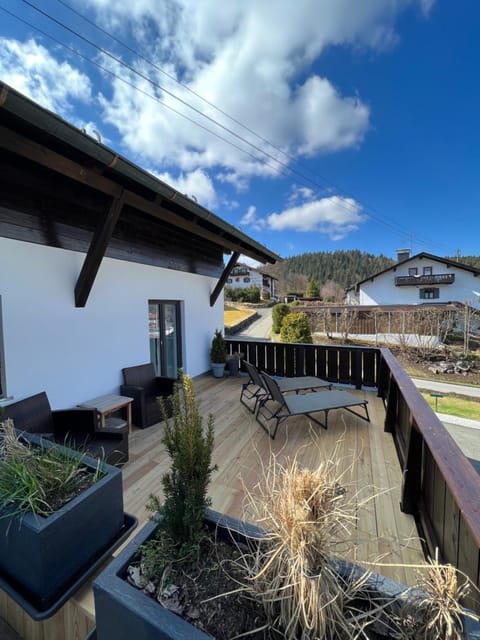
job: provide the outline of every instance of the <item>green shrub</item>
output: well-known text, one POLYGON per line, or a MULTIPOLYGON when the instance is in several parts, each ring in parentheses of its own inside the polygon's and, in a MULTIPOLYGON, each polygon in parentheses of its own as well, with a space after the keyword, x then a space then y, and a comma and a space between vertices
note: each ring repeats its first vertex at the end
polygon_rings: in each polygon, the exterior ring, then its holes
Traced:
POLYGON ((225 363, 227 354, 225 341, 221 331, 216 328, 214 336, 212 340, 210 352, 210 362, 218 364, 225 363))
POLYGON ((301 343, 312 344, 312 340, 309 317, 306 313, 301 312, 299 313, 290 313, 284 318, 281 326, 280 335, 282 342, 301 343))
POLYGON ((280 303, 281 304, 274 305, 272 309, 272 329, 273 333, 280 333, 281 328, 284 317, 288 315, 291 311, 290 307, 286 304, 280 303))
MULTIPOLYGON (((212 472, 217 468, 211 464, 214 441, 214 418, 210 415, 205 429, 194 392, 192 380, 184 374, 171 397, 172 409, 172 418, 168 418, 162 401, 160 400, 165 422, 165 434, 162 441, 165 446, 171 462, 170 470, 162 477, 164 500, 162 504, 157 496, 151 495, 147 504, 147 509, 162 514, 162 525, 160 530, 164 538, 158 550, 162 561, 169 553, 177 556, 197 548, 203 533, 202 521, 210 500, 207 496, 207 489, 212 472)), ((150 557, 152 561, 155 556, 156 541, 153 541, 150 550, 150 557)))
POLYGON ((241 302, 256 303, 260 301, 260 291, 257 287, 253 285, 247 288, 227 289, 225 291, 225 298, 232 301, 237 302, 241 302))

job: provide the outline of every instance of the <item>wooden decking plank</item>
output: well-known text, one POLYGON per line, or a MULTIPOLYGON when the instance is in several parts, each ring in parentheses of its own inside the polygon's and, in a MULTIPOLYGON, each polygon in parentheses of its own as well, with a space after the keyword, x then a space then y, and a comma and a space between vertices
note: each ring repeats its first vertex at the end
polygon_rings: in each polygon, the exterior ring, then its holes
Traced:
MULTIPOLYGON (((236 517, 243 517, 244 497, 243 483, 251 488, 260 480, 263 464, 268 464, 272 452, 281 460, 297 456, 299 464, 314 469, 322 458, 339 457, 338 466, 348 491, 365 490, 373 484, 384 486, 401 485, 401 474, 390 435, 383 432, 384 409, 382 401, 373 393, 351 390, 369 400, 370 424, 342 410, 330 412, 328 431, 313 424, 314 446, 308 419, 302 416, 290 418, 281 425, 274 441, 261 429, 254 417, 239 401, 243 378, 227 378, 220 380, 206 376, 195 380, 195 389, 204 417, 211 413, 215 418, 215 448, 213 458, 220 468, 213 474, 209 491, 213 508, 236 517)), ((414 539, 403 546, 399 544, 411 529, 415 530, 413 518, 398 512, 398 490, 377 497, 358 511, 358 522, 348 546, 356 560, 366 560, 387 552, 390 557, 420 557, 422 553, 420 543, 414 539)), ((161 478, 170 465, 162 442, 163 427, 161 423, 143 430, 134 429, 130 437, 131 460, 123 469, 125 510, 137 516, 142 524, 148 516, 144 506, 150 492, 161 494, 161 478)), ((405 570, 379 568, 381 572, 401 581, 405 581, 405 570)), ((79 605, 89 609, 89 599, 80 597, 79 605)))

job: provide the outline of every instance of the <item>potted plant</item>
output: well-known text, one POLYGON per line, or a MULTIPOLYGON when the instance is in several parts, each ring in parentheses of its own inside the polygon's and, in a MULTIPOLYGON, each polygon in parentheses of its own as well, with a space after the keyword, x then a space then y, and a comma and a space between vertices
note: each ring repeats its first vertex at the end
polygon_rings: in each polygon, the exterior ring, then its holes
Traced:
MULTIPOLYGON (((184 507, 195 503, 183 494, 185 479, 193 492, 198 478, 189 465, 173 463, 171 472, 165 476, 166 503, 161 506, 156 498, 151 506, 160 509, 160 518, 177 521, 174 556, 198 555, 199 515, 216 536, 218 545, 223 538, 238 546, 232 566, 241 567, 243 578, 235 581, 228 596, 237 599, 222 607, 220 593, 183 602, 175 599, 179 582, 195 585, 194 594, 203 593, 201 584, 214 582, 214 568, 204 569, 196 578, 184 578, 185 571, 175 571, 175 564, 169 562, 172 538, 161 519, 152 520, 94 582, 94 591, 98 640, 123 640, 141 636, 144 640, 190 638, 200 640, 213 637, 201 624, 211 616, 201 608, 213 601, 212 609, 226 620, 225 633, 213 632, 216 638, 255 637, 252 626, 242 629, 234 625, 243 606, 242 593, 258 606, 253 620, 260 631, 274 628, 278 636, 298 639, 339 637, 384 639, 396 637, 458 640, 461 624, 465 638, 477 637, 480 627, 458 604, 452 596, 463 595, 463 587, 453 589, 452 570, 433 565, 435 589, 424 591, 413 590, 338 558, 335 549, 341 531, 347 531, 351 516, 346 508, 351 499, 325 467, 312 471, 299 468, 294 461, 282 467, 274 458, 251 500, 251 513, 262 520, 262 529, 207 510, 205 495, 189 513, 184 507), (135 577, 136 588, 126 579, 138 566, 145 576, 135 577), (451 599, 445 608, 445 591, 451 599), (191 522, 197 532, 191 537, 191 522), (430 635, 423 633, 431 623, 430 635), (169 497, 178 498, 168 506, 169 497)), ((197 460, 203 470, 199 484, 204 489, 212 468, 209 462, 209 437, 201 440, 203 453, 197 460)), ((164 441, 171 456, 185 449, 179 430, 174 428, 164 441)), ((181 428, 186 434, 193 415, 195 425, 198 415, 195 409, 184 413, 181 428)), ((224 565, 223 555, 214 556, 218 564, 224 565)), ((176 462, 186 461, 181 453, 176 462)), ((191 438, 187 449, 194 449, 191 438)), ((198 431, 193 439, 198 443, 198 431)))
POLYGON ((227 366, 230 376, 238 376, 239 374, 240 365, 241 361, 244 357, 244 353, 237 351, 227 356, 227 366))
POLYGON ((0 561, 1 587, 36 620, 51 616, 106 554, 110 552, 126 532, 126 515, 123 510, 122 474, 120 470, 72 450, 31 434, 17 434, 10 419, 0 424, 0 561))
POLYGON ((211 365, 214 377, 220 378, 224 375, 226 360, 226 346, 224 338, 221 331, 217 329, 212 340, 210 351, 210 357, 211 365))

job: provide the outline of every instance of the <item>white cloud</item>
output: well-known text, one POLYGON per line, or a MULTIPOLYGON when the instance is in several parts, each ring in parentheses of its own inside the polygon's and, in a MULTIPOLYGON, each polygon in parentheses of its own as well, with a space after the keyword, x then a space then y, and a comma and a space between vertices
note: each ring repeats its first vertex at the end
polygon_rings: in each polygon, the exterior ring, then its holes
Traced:
POLYGON ((333 240, 339 240, 357 229, 361 223, 365 221, 366 217, 362 212, 361 206, 353 199, 336 196, 309 201, 299 205, 291 207, 279 213, 273 213, 267 216, 266 222, 273 231, 281 231, 290 230, 298 232, 316 232, 327 235, 333 240))
POLYGON ((428 16, 430 13, 436 0, 420 0, 420 2, 421 8, 425 16, 428 16))
POLYGON ((32 39, 22 42, 12 39, 0 38, 0 76, 2 80, 44 107, 65 117, 69 116, 73 112, 72 99, 87 103, 91 98, 91 84, 89 78, 83 73, 73 67, 67 62, 58 62, 45 47, 37 43, 32 39))
POLYGON ((194 171, 186 174, 181 174, 176 177, 167 172, 162 174, 154 173, 157 177, 181 193, 186 195, 205 207, 214 208, 217 204, 217 195, 211 179, 204 171, 198 169, 194 171))
MULTIPOLYGON (((88 0, 105 24, 128 26, 130 33, 143 35, 143 42, 137 42, 146 56, 210 101, 290 155, 311 156, 356 146, 361 143, 369 127, 370 109, 362 98, 342 94, 328 78, 310 72, 311 67, 329 46, 350 46, 357 56, 362 49, 384 50, 396 44, 395 22, 399 14, 412 4, 426 5, 434 0, 364 0, 355 4, 348 0, 280 0, 261 4, 253 0, 231 0, 221 3, 216 0, 165 0, 159 12, 156 0, 126 1, 88 0)), ((233 137, 234 144, 249 151, 253 158, 182 118, 115 79, 111 95, 105 95, 102 104, 106 121, 117 127, 128 149, 157 165, 178 167, 185 172, 199 167, 221 169, 217 174, 241 189, 247 176, 276 176, 280 170, 277 164, 233 137)), ((144 67, 144 71, 166 88, 288 164, 288 159, 157 71, 144 67)), ((123 70, 121 76, 138 84, 169 106, 181 111, 223 137, 232 138, 229 134, 181 105, 172 98, 123 70)))
POLYGON ((271 158, 265 158, 260 149, 289 165, 290 157, 311 157, 360 145, 370 126, 370 108, 365 99, 355 95, 354 87, 340 91, 328 76, 328 67, 322 75, 312 70, 326 49, 338 46, 350 48, 355 56, 366 50, 382 51, 396 44, 395 24, 399 15, 411 5, 418 5, 426 16, 435 0, 364 0, 354 3, 349 0, 281 0, 260 3, 255 0, 201 0, 165 0, 160 11, 157 0, 75 0, 82 11, 87 6, 95 11, 95 19, 189 88, 234 117, 238 122, 232 121, 143 60, 136 60, 137 69, 155 81, 156 87, 105 57, 105 66, 120 77, 115 78, 105 72, 101 92, 94 96, 89 78, 69 62, 61 60, 61 49, 50 52, 32 39, 22 43, 12 40, 0 40, 0 74, 3 79, 44 106, 83 126, 73 111, 75 101, 85 101, 101 110, 92 116, 111 135, 110 125, 118 131, 123 150, 135 160, 164 172, 170 178, 180 170, 180 182, 199 199, 211 206, 216 200, 211 179, 201 175, 200 169, 209 170, 216 181, 230 184, 239 192, 246 189, 252 176, 276 178, 284 169, 271 158), (257 150, 193 112, 166 93, 165 88, 256 145, 257 150), (202 124, 202 128, 174 113, 173 109, 202 124), (263 140, 240 126, 239 121, 259 133, 263 140), (235 147, 221 139, 228 138, 235 147))
POLYGON ((265 221, 263 218, 259 218, 257 215, 255 206, 250 206, 240 221, 240 226, 246 226, 250 227, 254 230, 259 231, 265 227, 265 221))

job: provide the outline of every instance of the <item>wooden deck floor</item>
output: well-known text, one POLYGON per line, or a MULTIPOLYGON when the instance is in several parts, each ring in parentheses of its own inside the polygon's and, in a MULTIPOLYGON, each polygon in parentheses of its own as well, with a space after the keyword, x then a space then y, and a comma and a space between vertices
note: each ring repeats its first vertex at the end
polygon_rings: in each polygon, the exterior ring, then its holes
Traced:
MULTIPOLYGON (((378 571, 403 583, 414 584, 415 570, 397 565, 416 564, 425 560, 413 517, 401 513, 399 508, 401 475, 391 434, 383 432, 384 406, 373 392, 351 391, 368 400, 371 422, 367 422, 341 410, 330 412, 328 431, 314 425, 310 430, 308 418, 301 416, 289 419, 282 424, 274 441, 260 428, 254 417, 239 401, 242 378, 226 378, 220 381, 207 375, 195 381, 195 387, 203 415, 210 413, 215 417, 215 440, 214 461, 219 467, 213 475, 209 491, 214 509, 239 518, 244 516, 244 486, 251 488, 260 480, 262 467, 274 452, 280 461, 295 456, 302 466, 314 468, 324 459, 335 459, 342 474, 341 483, 346 489, 349 496, 359 493, 357 508, 357 523, 351 538, 342 550, 352 559, 359 561, 378 561, 390 566, 379 566, 378 571)), ((168 467, 168 460, 161 439, 164 425, 159 424, 144 430, 135 430, 130 439, 130 462, 123 470, 125 510, 138 516, 141 525, 148 517, 144 504, 150 491, 161 495, 161 476, 168 467)))
MULTIPOLYGON (((383 428, 385 414, 382 402, 373 392, 348 390, 367 399, 371 419, 369 423, 342 410, 333 411, 329 417, 329 431, 315 426, 313 440, 307 417, 291 418, 281 425, 274 441, 260 428, 252 414, 239 402, 242 378, 227 378, 220 380, 205 375, 194 382, 203 415, 210 413, 215 417, 215 441, 214 460, 219 469, 213 475, 209 491, 214 509, 242 519, 244 500, 244 485, 251 488, 260 480, 262 465, 268 462, 271 453, 275 453, 280 461, 295 456, 301 465, 314 468, 325 458, 335 459, 342 476, 341 483, 350 497, 360 490, 362 498, 374 496, 366 505, 359 500, 357 506, 357 523, 342 551, 346 556, 359 562, 379 560, 382 564, 373 569, 406 584, 414 584, 415 570, 402 565, 423 563, 424 557, 413 518, 401 513, 399 509, 401 474, 392 438, 383 428)), ((130 461, 123 469, 125 511, 138 516, 140 529, 149 517, 144 505, 151 492, 161 496, 161 477, 170 464, 161 442, 164 426, 159 424, 144 430, 135 429, 130 436, 130 461)), ((4 594, 0 594, 0 614, 27 640, 82 640, 94 624, 94 602, 90 581, 55 616, 45 621, 35 623, 4 594)))

